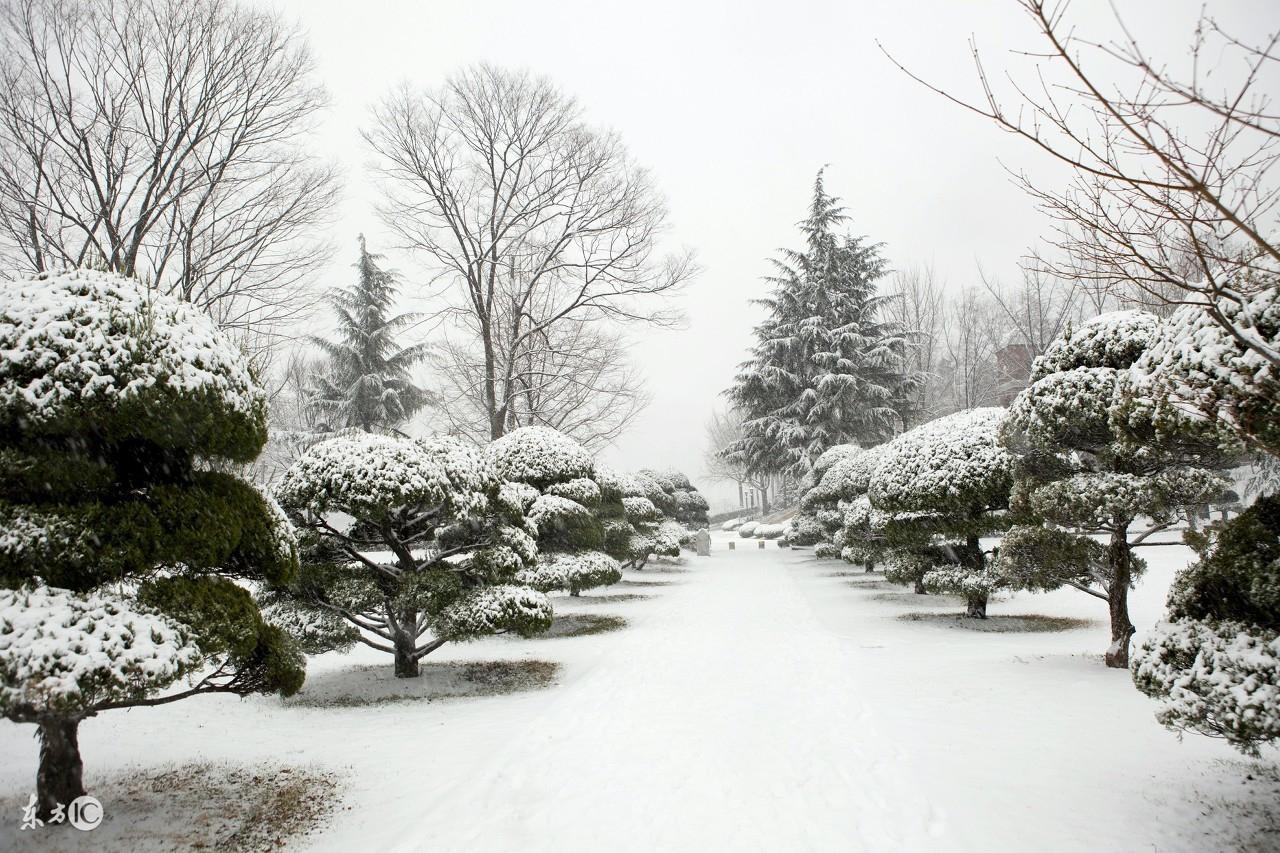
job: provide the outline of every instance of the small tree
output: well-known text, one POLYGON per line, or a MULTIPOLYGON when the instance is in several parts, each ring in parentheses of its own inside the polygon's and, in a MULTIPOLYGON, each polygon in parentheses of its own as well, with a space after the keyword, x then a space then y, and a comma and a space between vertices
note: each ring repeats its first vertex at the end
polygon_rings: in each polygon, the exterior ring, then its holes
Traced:
POLYGON ((1006 411, 1000 408, 978 408, 946 416, 911 429, 885 446, 867 492, 871 507, 889 515, 884 531, 893 550, 905 552, 898 557, 925 570, 919 580, 929 591, 954 593, 966 597, 968 617, 985 618, 988 595, 998 584, 979 539, 1005 527, 1012 473, 1012 458, 998 442, 997 433, 1006 411))
POLYGON ((367 432, 384 432, 393 430, 407 421, 427 402, 427 395, 412 382, 411 369, 427 355, 426 343, 400 349, 395 340, 395 334, 418 319, 413 313, 390 316, 398 290, 395 275, 377 266, 380 255, 370 254, 362 235, 359 240, 358 280, 351 288, 331 290, 326 299, 337 317, 339 338, 336 342, 314 337, 310 339, 328 358, 328 368, 314 375, 315 389, 312 402, 330 418, 329 429, 358 429, 367 432))
POLYGON ((549 428, 533 426, 516 429, 488 445, 487 454, 500 474, 513 483, 536 531, 539 554, 536 566, 527 567, 518 574, 520 581, 545 592, 566 589, 573 597, 585 590, 621 581, 621 570, 616 560, 601 550, 604 544, 603 530, 596 514, 602 498, 600 485, 594 480, 595 466, 592 457, 578 442, 549 428))
POLYGON ((278 508, 248 483, 209 466, 251 462, 266 442, 266 399, 241 351, 192 306, 153 294, 135 281, 107 273, 76 271, 32 280, 0 283, 0 461, 0 528, 6 532, 0 551, 0 714, 14 722, 37 724, 41 747, 36 793, 42 817, 85 794, 77 732, 82 721, 107 710, 159 705, 206 693, 294 693, 305 678, 302 655, 281 630, 265 622, 249 593, 236 581, 287 582, 298 571, 293 531, 278 508), (189 686, 175 692, 162 692, 185 677, 189 686))
POLYGON ((483 452, 444 438, 418 442, 391 436, 356 434, 332 438, 309 449, 285 475, 277 490, 278 498, 308 535, 299 578, 270 593, 274 617, 295 628, 313 653, 360 643, 394 655, 396 678, 418 677, 420 660, 447 642, 509 631, 529 636, 549 628, 553 613, 547 597, 518 583, 519 572, 535 563, 536 546, 518 494, 506 487, 483 452))
MULTIPOLYGON (((837 508, 841 515, 841 529, 833 536, 831 545, 832 555, 851 563, 863 563, 867 572, 873 571, 876 565, 885 555, 882 525, 884 514, 872 508, 867 493, 885 445, 880 445, 839 463, 838 479, 837 485, 839 498, 837 508)), ((824 552, 825 545, 815 549, 816 556, 827 556, 824 552)))
POLYGON ((1188 506, 1206 503, 1225 488, 1225 482, 1201 466, 1221 464, 1202 447, 1155 440, 1147 416, 1130 416, 1134 391, 1128 369, 1144 355, 1156 330, 1157 318, 1145 312, 1120 311, 1093 318, 1057 340, 1034 363, 1031 385, 1016 398, 1001 429, 1001 441, 1018 457, 1012 507, 1020 522, 1004 540, 1000 561, 1001 572, 1023 587, 1048 589, 1067 584, 1108 602, 1113 640, 1106 654, 1107 666, 1127 668, 1133 627, 1128 615, 1127 592, 1144 566, 1132 549, 1154 533, 1171 525, 1188 506), (1089 537, 1099 534, 1108 537, 1105 546, 1089 537))

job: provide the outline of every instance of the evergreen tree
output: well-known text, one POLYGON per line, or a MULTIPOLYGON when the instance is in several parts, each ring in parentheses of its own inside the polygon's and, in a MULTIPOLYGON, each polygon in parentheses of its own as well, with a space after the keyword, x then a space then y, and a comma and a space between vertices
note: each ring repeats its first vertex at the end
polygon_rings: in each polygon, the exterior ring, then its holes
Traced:
POLYGON ((838 444, 876 445, 894 434, 899 422, 899 414, 916 383, 905 367, 905 335, 886 315, 888 296, 878 295, 878 283, 887 270, 878 245, 836 232, 848 219, 838 199, 827 194, 819 171, 809 215, 800 225, 806 243, 804 251, 784 250, 782 258, 773 261, 778 273, 768 279, 775 287, 770 297, 760 301, 769 314, 755 330, 756 340, 749 359, 743 363, 728 396, 745 415, 744 436, 726 452, 753 471, 804 475, 823 452, 838 444))
POLYGON ((1135 631, 1128 614, 1128 590, 1145 566, 1132 549, 1149 535, 1169 526, 1191 506, 1204 504, 1222 492, 1227 484, 1210 470, 1224 464, 1212 443, 1204 444, 1191 437, 1160 435, 1153 409, 1137 391, 1131 368, 1141 359, 1155 337, 1158 322, 1154 315, 1138 311, 1119 311, 1095 317, 1057 340, 1033 363, 1032 384, 1015 399, 1001 428, 1001 441, 1016 457, 1011 509, 1018 523, 1002 541, 998 569, 1010 582, 1024 588, 1050 589, 1067 584, 1108 602, 1112 642, 1106 654, 1107 666, 1126 668, 1129 664, 1129 643, 1135 631), (1106 537, 1105 545, 1093 537, 1106 537))
POLYGON ((294 693, 305 678, 303 656, 287 635, 266 620, 241 582, 286 583, 298 570, 294 532, 278 507, 245 480, 211 468, 251 462, 266 442, 266 397, 239 348, 196 309, 111 273, 77 271, 0 284, 0 521, 0 717, 38 725, 40 760, 36 786, 41 817, 85 794, 77 731, 82 720, 110 710, 163 704, 201 694, 294 693))
POLYGON ((544 595, 520 585, 519 572, 537 559, 533 531, 526 523, 520 496, 505 484, 483 452, 447 438, 415 441, 399 437, 356 433, 329 439, 310 448, 287 472, 276 491, 281 503, 304 531, 301 573, 289 583, 271 587, 264 596, 273 620, 286 626, 311 654, 352 646, 356 641, 393 655, 396 678, 418 677, 420 661, 447 642, 498 633, 537 634, 551 625, 552 609, 544 595))
POLYGON ((401 349, 396 345, 395 334, 419 318, 410 312, 389 317, 398 291, 394 274, 379 267, 380 256, 369 252, 361 235, 357 281, 351 288, 333 290, 325 298, 338 319, 338 340, 332 341, 317 337, 309 339, 324 352, 329 362, 327 373, 316 375, 313 403, 329 417, 328 430, 357 429, 367 432, 390 432, 407 421, 429 401, 426 393, 413 384, 410 369, 427 355, 426 343, 401 349))

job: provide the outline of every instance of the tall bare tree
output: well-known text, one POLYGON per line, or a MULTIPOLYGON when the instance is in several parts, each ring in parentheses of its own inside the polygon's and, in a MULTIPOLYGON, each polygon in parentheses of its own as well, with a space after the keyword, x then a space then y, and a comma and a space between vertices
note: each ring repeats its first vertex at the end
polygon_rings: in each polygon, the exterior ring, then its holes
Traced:
MULTIPOLYGON (((476 360, 464 359, 465 373, 449 381, 478 395, 490 437, 499 437, 514 423, 512 414, 536 400, 520 375, 531 354, 540 360, 548 343, 573 350, 544 353, 566 370, 592 347, 592 335, 576 336, 571 322, 670 324, 679 319, 668 298, 696 273, 691 254, 661 255, 658 245, 667 220, 666 208, 649 175, 631 159, 617 135, 589 128, 577 104, 546 80, 481 64, 459 72, 436 91, 396 90, 377 107, 366 139, 376 155, 385 193, 382 211, 387 226, 438 273, 446 288, 430 295, 440 301, 439 315, 473 337, 476 360)), ((599 390, 607 397, 617 378, 606 371, 599 390)))
POLYGON ((327 99, 313 79, 313 62, 300 31, 272 14, 245 9, 227 0, 9 0, 0 11, 0 247, 10 265, 38 271, 69 265, 97 265, 136 277, 206 309, 225 327, 269 334, 311 307, 305 283, 326 256, 326 245, 315 236, 335 200, 337 183, 333 169, 319 162, 300 146, 327 99))
POLYGON ((1147 52, 1117 12, 1112 37, 1091 40, 1070 20, 1071 4, 1065 0, 1015 0, 1039 34, 1040 48, 1019 53, 1036 61, 1034 86, 1021 86, 1011 74, 1014 107, 1009 107, 987 71, 975 42, 970 43, 983 96, 971 102, 900 68, 931 90, 988 119, 1070 168, 1074 177, 1066 188, 1042 185, 1021 174, 1022 185, 1057 222, 1056 248, 1063 250, 1064 261, 1040 259, 1044 267, 1061 276, 1095 282, 1116 294, 1142 294, 1150 304, 1198 304, 1237 345, 1280 371, 1280 352, 1263 331, 1251 297, 1273 287, 1280 261, 1280 185, 1276 177, 1280 138, 1280 114, 1268 93, 1280 66, 1280 30, 1233 33, 1203 12, 1191 38, 1190 60, 1179 73, 1147 52))
POLYGON ((943 377, 949 396, 950 407, 952 411, 996 404, 1000 379, 996 363, 996 354, 1007 334, 1002 314, 977 288, 968 287, 955 296, 947 306, 944 333, 943 377))
POLYGON ((917 389, 909 402, 910 410, 902 414, 905 429, 935 418, 943 412, 942 391, 939 380, 939 363, 943 347, 943 328, 945 317, 945 300, 942 287, 932 265, 910 267, 894 273, 889 289, 891 298, 886 304, 887 313, 907 337, 906 354, 907 366, 919 377, 917 389))

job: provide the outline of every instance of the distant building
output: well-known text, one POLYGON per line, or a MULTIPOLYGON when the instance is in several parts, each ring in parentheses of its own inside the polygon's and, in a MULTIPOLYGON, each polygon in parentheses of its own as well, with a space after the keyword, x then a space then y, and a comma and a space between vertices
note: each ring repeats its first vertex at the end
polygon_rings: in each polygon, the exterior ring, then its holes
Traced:
POLYGON ((1030 344, 1020 343, 1007 343, 996 351, 996 366, 997 378, 996 397, 1000 406, 1008 406, 1013 400, 1029 383, 1032 363, 1036 354, 1030 344))

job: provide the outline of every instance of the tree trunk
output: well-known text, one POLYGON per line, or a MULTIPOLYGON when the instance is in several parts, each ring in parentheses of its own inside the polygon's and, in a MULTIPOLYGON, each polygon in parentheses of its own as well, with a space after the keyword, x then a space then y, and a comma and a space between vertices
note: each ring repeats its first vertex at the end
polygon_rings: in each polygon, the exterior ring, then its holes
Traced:
POLYGON ((405 611, 399 614, 398 624, 394 634, 395 664, 395 677, 400 678, 417 678, 420 674, 419 663, 415 656, 417 650, 415 637, 413 631, 417 621, 417 613, 413 611, 405 611))
POLYGON ((85 795, 82 779, 82 761, 78 744, 78 733, 79 719, 45 718, 39 724, 40 749, 37 782, 38 815, 46 821, 58 805, 66 807, 79 797, 85 795))
POLYGON ((865 573, 873 573, 875 569, 874 561, 870 560, 866 560, 864 566, 865 564, 865 573))
POLYGON ((914 593, 917 594, 924 595, 928 593, 924 586, 922 577, 915 578, 914 587, 914 593))
MULTIPOLYGON (((971 535, 966 538, 964 560, 972 571, 980 573, 985 570, 985 556, 982 550, 979 537, 975 535, 971 535)), ((967 606, 966 615, 971 618, 987 619, 986 612, 989 594, 985 593, 973 593, 967 597, 967 606)))
POLYGON ((1127 540, 1127 529, 1112 533, 1107 555, 1111 578, 1107 591, 1110 616, 1112 642, 1105 656, 1106 666, 1116 668, 1128 668, 1130 639, 1136 631, 1128 616, 1127 599, 1131 578, 1131 549, 1127 540))
POLYGON ((989 596, 985 595, 976 595, 968 597, 967 602, 966 616, 970 618, 986 619, 987 615, 986 610, 989 596))

